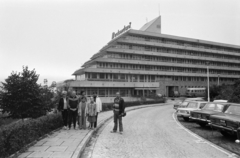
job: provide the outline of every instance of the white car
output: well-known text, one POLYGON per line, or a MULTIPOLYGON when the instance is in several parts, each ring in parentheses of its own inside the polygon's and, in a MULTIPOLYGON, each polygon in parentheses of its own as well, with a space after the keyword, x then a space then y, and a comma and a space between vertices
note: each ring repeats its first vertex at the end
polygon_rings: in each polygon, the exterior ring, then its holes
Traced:
POLYGON ((189 116, 190 118, 191 111, 203 109, 202 108, 206 105, 207 101, 190 101, 186 107, 182 108, 178 108, 177 111, 177 116, 184 117, 182 118, 186 121, 189 121, 189 116))
POLYGON ((225 103, 226 102, 227 104, 228 100, 215 100, 212 102, 219 102, 223 103, 224 102, 225 103))

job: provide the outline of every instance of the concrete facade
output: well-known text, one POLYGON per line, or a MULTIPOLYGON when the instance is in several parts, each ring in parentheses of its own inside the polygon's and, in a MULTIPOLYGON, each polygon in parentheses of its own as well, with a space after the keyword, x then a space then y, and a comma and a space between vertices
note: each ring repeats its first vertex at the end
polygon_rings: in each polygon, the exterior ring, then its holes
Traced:
POLYGON ((89 95, 94 92, 98 92, 101 97, 113 97, 115 92, 120 91, 126 97, 144 96, 156 94, 161 94, 167 96, 171 95, 169 91, 178 91, 181 95, 185 94, 187 88, 201 88, 207 86, 207 67, 209 67, 210 85, 219 84, 231 84, 236 80, 240 78, 240 46, 207 41, 162 34, 160 33, 158 24, 161 24, 159 17, 145 25, 142 29, 138 30, 130 29, 123 33, 113 39, 80 68, 74 72, 76 80, 71 82, 70 85, 79 92, 83 89, 89 95))

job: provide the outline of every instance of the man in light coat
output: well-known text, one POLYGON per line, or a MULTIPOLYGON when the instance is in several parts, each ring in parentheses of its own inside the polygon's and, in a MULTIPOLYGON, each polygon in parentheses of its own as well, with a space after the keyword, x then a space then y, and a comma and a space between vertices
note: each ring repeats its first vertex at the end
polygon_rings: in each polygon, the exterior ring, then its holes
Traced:
POLYGON ((94 128, 98 127, 97 126, 97 123, 98 113, 102 111, 102 104, 101 100, 97 95, 97 93, 94 93, 93 95, 94 101, 96 104, 96 108, 97 106, 96 110, 97 114, 96 115, 96 122, 94 124, 94 128))

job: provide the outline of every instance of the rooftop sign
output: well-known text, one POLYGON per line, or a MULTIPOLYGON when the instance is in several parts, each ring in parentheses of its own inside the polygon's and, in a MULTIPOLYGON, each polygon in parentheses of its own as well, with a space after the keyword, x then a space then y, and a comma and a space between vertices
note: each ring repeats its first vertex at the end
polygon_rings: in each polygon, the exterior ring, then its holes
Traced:
POLYGON ((112 39, 113 39, 121 34, 131 28, 131 22, 128 24, 130 25, 124 26, 125 27, 121 30, 117 30, 119 31, 115 33, 114 31, 112 34, 112 39))

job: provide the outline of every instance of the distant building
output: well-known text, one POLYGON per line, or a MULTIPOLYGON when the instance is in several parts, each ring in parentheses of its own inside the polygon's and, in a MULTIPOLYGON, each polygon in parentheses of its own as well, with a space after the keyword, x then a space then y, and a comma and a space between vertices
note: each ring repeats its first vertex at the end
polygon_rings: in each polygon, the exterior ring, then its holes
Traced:
POLYGON ((186 88, 199 87, 207 87, 207 64, 209 64, 210 81, 210 85, 221 83, 231 84, 240 77, 240 46, 207 41, 169 35, 161 34, 161 21, 160 16, 146 24, 139 30, 134 30, 127 27, 119 32, 121 34, 113 33, 113 39, 97 53, 79 69, 74 72, 75 80, 70 82, 70 86, 74 88, 78 93, 82 90, 86 91, 86 95, 91 95, 96 92, 102 97, 112 98, 118 90, 124 97, 132 98, 135 96, 146 96, 160 94, 167 96, 173 95, 174 91, 178 91, 182 96, 186 93, 186 88))

